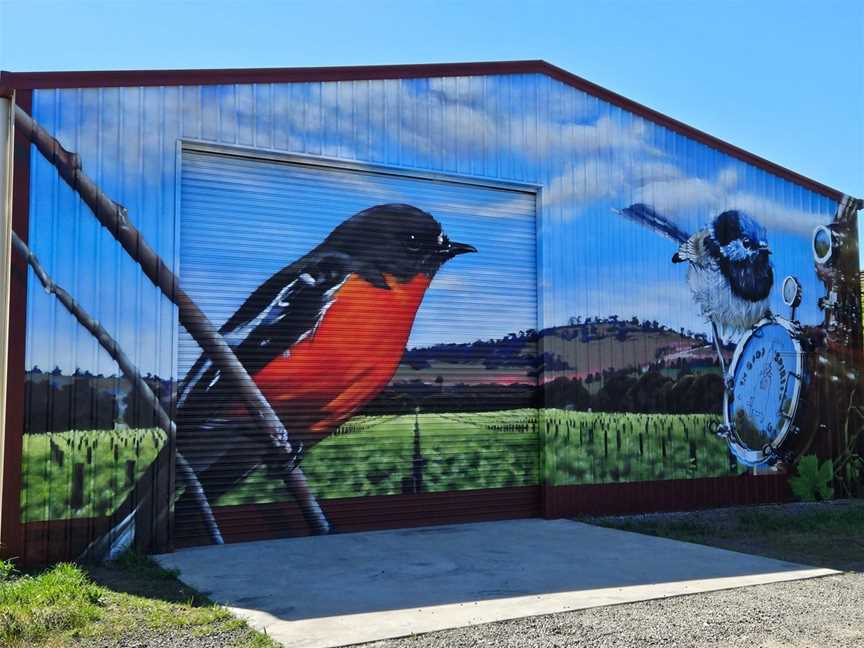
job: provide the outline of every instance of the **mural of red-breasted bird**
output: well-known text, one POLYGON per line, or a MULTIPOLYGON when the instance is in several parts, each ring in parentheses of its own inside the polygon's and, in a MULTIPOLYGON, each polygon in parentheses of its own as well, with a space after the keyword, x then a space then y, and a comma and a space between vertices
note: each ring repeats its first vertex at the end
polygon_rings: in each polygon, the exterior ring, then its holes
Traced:
MULTIPOLYGON (((406 204, 384 204, 361 211, 337 226, 319 246, 273 275, 252 292, 220 330, 284 424, 293 444, 307 448, 331 433, 377 395, 389 382, 398 366, 424 294, 440 266, 457 255, 477 251, 473 246, 450 241, 435 218, 425 211, 406 204)), ((264 462, 268 448, 257 434, 247 434, 253 426, 230 385, 202 355, 188 373, 179 389, 177 446, 196 471, 211 503, 264 462)))

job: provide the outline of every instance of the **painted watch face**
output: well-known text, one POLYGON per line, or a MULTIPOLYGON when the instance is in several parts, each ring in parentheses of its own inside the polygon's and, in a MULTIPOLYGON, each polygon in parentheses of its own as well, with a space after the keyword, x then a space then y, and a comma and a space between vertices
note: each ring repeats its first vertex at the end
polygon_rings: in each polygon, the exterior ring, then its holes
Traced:
POLYGON ((761 327, 746 341, 735 368, 733 393, 734 397, 729 406, 729 417, 742 444, 757 451, 768 444, 782 440, 794 412, 797 399, 799 353, 788 330, 779 324, 773 323, 761 327))

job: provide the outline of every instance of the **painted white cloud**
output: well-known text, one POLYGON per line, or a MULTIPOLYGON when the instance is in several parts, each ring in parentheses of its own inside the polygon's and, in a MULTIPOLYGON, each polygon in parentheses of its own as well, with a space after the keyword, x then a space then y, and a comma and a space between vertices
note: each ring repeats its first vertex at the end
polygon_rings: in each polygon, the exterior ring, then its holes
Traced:
POLYGON ((543 202, 546 207, 564 207, 571 210, 565 217, 572 217, 577 215, 580 204, 603 198, 620 198, 623 202, 625 196, 640 195, 637 186, 662 188, 681 181, 680 171, 670 163, 654 158, 640 159, 627 156, 613 156, 608 160, 595 156, 591 156, 568 163, 562 172, 551 180, 543 193, 543 202))
MULTIPOLYGON (((426 84, 387 80, 373 86, 366 82, 270 86, 269 103, 256 99, 257 87, 229 86, 214 88, 206 97, 199 88, 174 89, 160 95, 136 88, 112 90, 104 96, 94 91, 63 95, 64 104, 76 105, 83 115, 102 114, 102 170, 87 164, 91 176, 103 171, 128 178, 138 176, 147 183, 172 172, 173 160, 160 129, 150 127, 164 105, 165 111, 177 107, 177 128, 187 135, 238 144, 260 143, 289 150, 303 149, 302 139, 330 141, 340 157, 359 159, 371 148, 367 129, 359 128, 356 120, 357 98, 368 98, 361 121, 387 138, 398 124, 398 144, 409 158, 429 158, 450 147, 454 159, 477 153, 523 156, 540 165, 548 157, 562 161, 563 170, 549 181, 542 195, 547 207, 577 208, 580 203, 621 196, 622 202, 645 202, 682 225, 702 224, 722 209, 744 209, 769 229, 808 235, 827 215, 793 207, 745 189, 734 164, 722 169, 713 179, 688 175, 648 141, 649 124, 641 118, 599 116, 588 122, 586 102, 572 99, 574 90, 551 87, 543 117, 526 119, 520 111, 536 106, 533 85, 513 83, 497 78, 430 79, 426 84), (208 135, 202 130, 203 113, 222 109, 217 131, 208 135), (98 111, 105 103, 124 109, 122 124, 113 110, 98 111), (116 135, 124 139, 125 146, 107 146, 116 135), (270 124, 262 134, 255 125, 260 121, 270 124)), ((97 156, 89 138, 74 143, 76 136, 61 131, 59 139, 91 161, 97 156)), ((375 188, 356 184, 353 190, 374 195, 375 188)), ((498 212, 505 217, 509 212, 506 196, 498 212)))
POLYGON ((635 192, 634 201, 652 205, 658 212, 676 221, 683 226, 694 220, 694 215, 698 215, 702 222, 724 210, 737 209, 746 212, 771 231, 780 231, 808 236, 815 226, 825 222, 830 215, 798 209, 753 193, 741 188, 738 173, 733 167, 727 167, 719 172, 715 178, 708 180, 684 175, 646 183, 635 192))
MULTIPOLYGON (((430 79, 427 86, 393 80, 383 81, 375 97, 356 106, 356 96, 367 96, 366 81, 347 84, 324 84, 314 109, 310 111, 308 99, 303 93, 293 94, 279 114, 277 127, 288 142, 299 132, 310 138, 331 136, 339 140, 340 157, 356 158, 368 146, 366 129, 357 127, 358 111, 361 123, 380 128, 381 137, 398 138, 398 146, 410 157, 453 156, 458 149, 459 158, 489 152, 527 158, 536 163, 554 156, 562 159, 607 151, 655 153, 646 141, 648 126, 642 118, 629 118, 621 123, 605 115, 588 116, 583 109, 571 109, 565 119, 560 102, 553 102, 557 109, 539 110, 540 118, 533 112, 532 86, 508 87, 509 95, 502 87, 503 81, 499 79, 451 79, 430 79), (348 95, 340 95, 338 88, 352 88, 348 95), (532 111, 526 115, 519 106, 532 111)), ((253 110, 247 102, 237 102, 241 122, 245 111, 253 110)))
POLYGON ((765 226, 770 231, 783 231, 810 236, 817 225, 824 224, 831 220, 831 215, 815 212, 806 211, 782 205, 774 201, 755 194, 744 192, 736 192, 727 198, 728 208, 740 209, 750 214, 765 226))
POLYGON ((647 203, 687 231, 703 226, 715 215, 723 210, 736 209, 747 212, 769 230, 809 236, 815 226, 830 220, 831 215, 791 206, 747 190, 736 169, 732 166, 722 169, 712 178, 704 178, 688 175, 673 163, 659 157, 655 157, 656 153, 646 147, 642 152, 647 158, 613 156, 611 161, 598 157, 590 157, 569 163, 560 174, 552 179, 542 194, 545 207, 571 209, 569 217, 578 216, 580 204, 606 198, 619 198, 623 207, 636 202, 647 203))
POLYGON ((595 158, 590 158, 566 166, 564 172, 552 180, 544 191, 543 198, 545 204, 555 205, 567 202, 585 202, 604 197, 615 197, 626 182, 626 170, 622 166, 595 158))

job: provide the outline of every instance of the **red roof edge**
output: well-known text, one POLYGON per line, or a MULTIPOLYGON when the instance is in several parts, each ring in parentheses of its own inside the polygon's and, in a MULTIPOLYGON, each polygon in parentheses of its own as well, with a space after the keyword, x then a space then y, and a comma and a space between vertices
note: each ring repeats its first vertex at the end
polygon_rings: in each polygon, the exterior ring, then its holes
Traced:
POLYGON ((393 65, 286 68, 154 70, 55 72, 0 72, 0 89, 43 89, 66 88, 156 86, 261 83, 310 82, 519 74, 543 74, 608 102, 712 148, 839 202, 844 193, 768 160, 670 117, 542 60, 517 60, 511 61, 393 65))

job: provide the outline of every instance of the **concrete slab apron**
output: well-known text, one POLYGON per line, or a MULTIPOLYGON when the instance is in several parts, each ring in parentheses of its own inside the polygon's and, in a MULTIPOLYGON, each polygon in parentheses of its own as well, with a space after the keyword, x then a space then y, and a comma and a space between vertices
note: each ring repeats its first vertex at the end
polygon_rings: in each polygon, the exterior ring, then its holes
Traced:
POLYGON ((533 519, 290 539, 187 549, 156 557, 162 567, 180 570, 180 579, 225 605, 276 640, 293 648, 326 648, 514 618, 834 574, 839 572, 562 520, 533 519))

